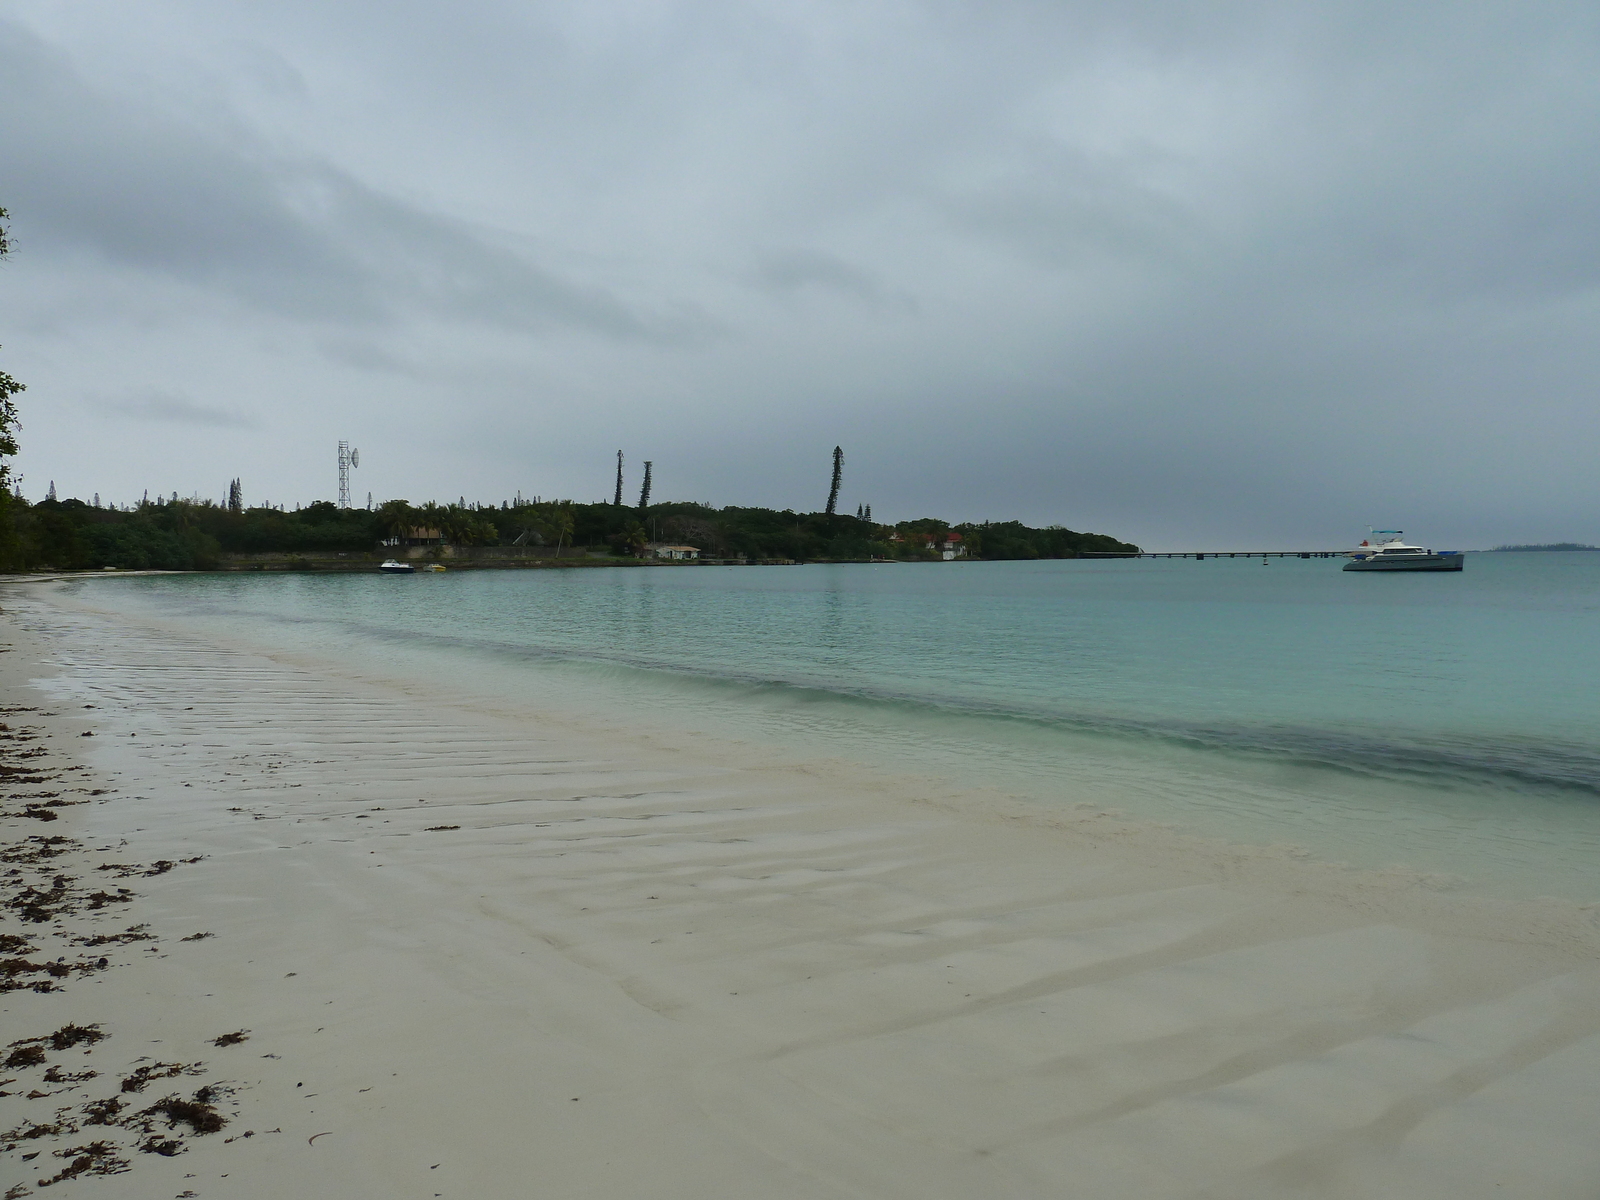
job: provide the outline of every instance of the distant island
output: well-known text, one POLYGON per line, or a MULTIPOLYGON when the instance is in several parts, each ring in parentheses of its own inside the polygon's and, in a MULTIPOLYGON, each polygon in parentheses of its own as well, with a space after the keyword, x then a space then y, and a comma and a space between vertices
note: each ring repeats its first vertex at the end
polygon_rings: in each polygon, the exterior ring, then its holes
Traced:
POLYGON ((1600 550, 1600 546, 1566 542, 1561 543, 1500 545, 1493 549, 1498 552, 1572 551, 1593 551, 1600 550))
POLYGON ((123 507, 50 497, 34 504, 12 496, 4 568, 217 570, 248 566, 333 567, 391 555, 450 559, 462 565, 596 565, 679 558, 738 563, 1060 559, 1092 552, 1137 552, 1138 547, 1103 534, 1081 533, 1056 525, 1033 529, 1017 521, 950 523, 933 517, 888 524, 873 522, 867 509, 852 515, 673 502, 635 506, 574 501, 430 504, 389 501, 373 509, 340 506, 324 500, 296 509, 243 506, 236 484, 227 503, 172 496, 123 507))

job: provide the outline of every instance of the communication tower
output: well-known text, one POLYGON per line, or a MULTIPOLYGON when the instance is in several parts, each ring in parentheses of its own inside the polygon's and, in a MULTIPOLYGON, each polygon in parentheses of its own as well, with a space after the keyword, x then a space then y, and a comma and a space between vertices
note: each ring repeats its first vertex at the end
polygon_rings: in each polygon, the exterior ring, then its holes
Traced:
POLYGON ((359 466, 359 451, 351 448, 347 441, 341 440, 338 444, 338 462, 339 478, 338 509, 347 509, 351 508, 349 478, 350 470, 359 466))

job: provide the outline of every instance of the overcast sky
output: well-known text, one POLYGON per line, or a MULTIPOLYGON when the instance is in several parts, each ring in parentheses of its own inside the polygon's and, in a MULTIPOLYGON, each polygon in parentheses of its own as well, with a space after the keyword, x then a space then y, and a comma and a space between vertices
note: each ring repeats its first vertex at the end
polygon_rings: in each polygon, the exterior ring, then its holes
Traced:
POLYGON ((901 2, 537 2, 0 0, 0 204, 11 209, 14 252, 0 272, 0 364, 24 382, 23 491, 130 501, 149 491, 222 497, 236 475, 250 504, 333 498, 338 438, 361 448, 356 498, 609 497, 616 449, 626 451, 630 493, 652 458, 658 498, 820 509, 836 442, 847 452, 843 506, 871 503, 878 518, 1019 519, 1112 533, 1154 548, 1347 546, 1371 524, 1400 526, 1433 545, 1600 538, 1600 6, 1587 2, 1009 0, 901 2))

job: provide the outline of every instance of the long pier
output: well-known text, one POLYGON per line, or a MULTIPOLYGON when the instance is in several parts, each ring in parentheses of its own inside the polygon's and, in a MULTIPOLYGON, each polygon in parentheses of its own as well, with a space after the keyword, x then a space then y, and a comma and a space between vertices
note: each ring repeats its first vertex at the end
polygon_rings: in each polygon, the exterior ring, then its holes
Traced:
POLYGON ((1240 558, 1244 559, 1291 558, 1307 559, 1345 557, 1349 555, 1349 550, 1312 550, 1306 551, 1156 552, 1090 552, 1079 554, 1084 558, 1111 559, 1175 559, 1240 558))

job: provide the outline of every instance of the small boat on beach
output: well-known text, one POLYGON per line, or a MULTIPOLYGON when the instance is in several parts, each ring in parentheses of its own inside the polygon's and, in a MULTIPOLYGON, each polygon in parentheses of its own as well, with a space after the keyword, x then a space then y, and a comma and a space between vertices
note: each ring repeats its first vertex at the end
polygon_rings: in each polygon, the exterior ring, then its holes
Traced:
POLYGON ((1464 567, 1464 554, 1459 551, 1437 551, 1404 543, 1401 530, 1369 530, 1369 537, 1348 555, 1352 559, 1341 568, 1346 571, 1461 571, 1464 567))
POLYGON ((415 573, 415 568, 410 564, 391 559, 380 564, 379 571, 383 573, 393 574, 410 573, 415 573))

